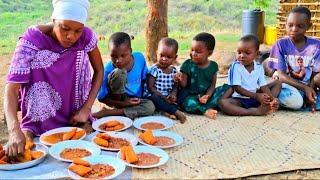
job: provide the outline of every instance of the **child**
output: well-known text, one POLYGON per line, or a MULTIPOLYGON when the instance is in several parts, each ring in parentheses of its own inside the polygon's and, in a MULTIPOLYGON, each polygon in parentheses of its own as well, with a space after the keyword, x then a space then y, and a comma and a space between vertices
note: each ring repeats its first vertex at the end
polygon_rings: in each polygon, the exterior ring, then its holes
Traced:
POLYGON ((92 130, 90 121, 95 119, 91 116, 91 107, 94 102, 103 78, 103 66, 100 52, 97 46, 97 40, 92 30, 85 26, 85 22, 87 18, 89 4, 88 0, 54 0, 52 4, 54 8, 52 15, 52 22, 48 24, 35 26, 30 27, 20 38, 13 56, 9 73, 7 77, 7 82, 5 94, 4 109, 9 133, 8 142, 7 155, 14 156, 24 151, 25 139, 32 139, 34 134, 38 136, 47 131, 56 128, 74 125, 80 126, 89 131, 92 130), (21 122, 18 121, 17 112, 19 108, 22 112, 22 118, 21 122), (94 71, 93 77, 91 83, 90 67, 90 63, 94 71))
POLYGON ((193 113, 201 114, 213 119, 216 117, 217 111, 212 108, 217 107, 219 100, 225 92, 229 87, 228 85, 224 85, 220 87, 216 88, 216 81, 217 77, 218 67, 217 63, 208 59, 208 58, 213 52, 215 45, 215 40, 214 36, 208 33, 202 32, 204 33, 200 33, 193 38, 191 50, 190 55, 191 59, 186 60, 182 65, 180 70, 181 72, 176 75, 174 79, 180 86, 186 89, 189 94, 186 98, 183 103, 183 107, 186 112, 193 113))
POLYGON ((231 66, 228 73, 228 83, 233 88, 227 92, 224 96, 219 103, 220 109, 224 112, 229 115, 237 115, 241 116, 252 115, 264 115, 272 111, 277 110, 279 106, 278 103, 277 97, 281 88, 281 84, 279 80, 275 80, 275 81, 269 84, 266 83, 263 66, 256 63, 255 60, 259 54, 259 41, 257 37, 253 35, 246 35, 241 38, 238 44, 237 53, 237 59, 231 66), (233 93, 231 99, 226 97, 233 93))
POLYGON ((317 97, 315 90, 320 86, 320 41, 314 38, 305 36, 305 34, 311 25, 311 13, 308 8, 299 6, 292 9, 288 16, 286 24, 286 29, 288 36, 278 40, 272 48, 268 64, 270 68, 277 71, 278 76, 283 83, 279 96, 280 105, 286 108, 296 110, 300 109, 305 104, 303 99, 306 98, 306 103, 311 105, 313 111, 316 111, 316 100, 318 99, 317 107, 318 111, 320 107, 319 96, 317 97), (295 62, 299 60, 304 62, 298 64, 295 62), (301 64, 303 64, 303 68, 301 68, 301 64))
POLYGON ((176 40, 169 38, 164 38, 160 40, 158 45, 157 56, 157 60, 158 62, 150 67, 147 78, 147 87, 146 95, 154 104, 157 109, 166 113, 169 113, 170 117, 174 119, 177 117, 183 124, 186 120, 186 116, 178 109, 178 105, 182 104, 184 98, 180 95, 177 99, 178 89, 178 84, 174 83, 173 79, 177 72, 176 68, 171 64, 177 59, 178 44, 176 40))
POLYGON ((109 47, 111 59, 105 66, 103 83, 98 94, 98 100, 103 103, 115 109, 108 109, 104 108, 98 112, 93 114, 94 116, 98 118, 111 115, 124 115, 132 119, 141 116, 145 116, 152 115, 155 109, 155 108, 151 100, 141 98, 143 91, 143 86, 146 79, 147 69, 146 63, 143 54, 136 52, 132 53, 130 36, 126 33, 122 32, 118 32, 111 35, 109 39, 109 47))

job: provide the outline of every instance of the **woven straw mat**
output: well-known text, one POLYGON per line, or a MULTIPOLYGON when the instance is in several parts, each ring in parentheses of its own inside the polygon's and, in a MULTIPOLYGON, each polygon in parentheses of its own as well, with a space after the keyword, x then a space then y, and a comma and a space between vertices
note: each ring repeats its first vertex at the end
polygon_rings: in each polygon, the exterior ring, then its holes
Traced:
POLYGON ((176 123, 169 131, 176 132, 184 137, 184 141, 182 145, 166 150, 170 158, 168 162, 164 165, 156 168, 148 169, 133 169, 132 174, 132 179, 171 179, 176 178, 195 179, 218 178, 230 178, 243 177, 253 175, 266 174, 301 169, 307 169, 320 168, 320 113, 313 114, 309 112, 292 112, 280 111, 270 115, 261 117, 239 117, 227 116, 219 114, 216 120, 211 120, 202 116, 188 115, 188 121, 184 124, 176 123))

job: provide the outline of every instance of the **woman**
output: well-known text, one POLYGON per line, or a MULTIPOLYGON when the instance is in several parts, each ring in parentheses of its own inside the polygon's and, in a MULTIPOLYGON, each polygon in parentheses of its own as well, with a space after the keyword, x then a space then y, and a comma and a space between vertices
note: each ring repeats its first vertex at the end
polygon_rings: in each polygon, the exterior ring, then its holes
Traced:
POLYGON ((7 77, 7 83, 5 91, 4 109, 9 133, 8 146, 5 153, 9 156, 14 156, 23 152, 26 139, 32 139, 34 134, 38 136, 47 131, 55 128, 73 125, 88 127, 93 119, 91 115, 91 108, 101 84, 103 77, 103 67, 100 52, 97 46, 97 40, 93 32, 88 28, 84 26, 87 17, 89 5, 88 0, 53 0, 53 4, 54 10, 52 16, 52 22, 48 24, 30 27, 26 31, 20 38, 14 53, 9 73, 7 77), (21 122, 18 121, 17 112, 19 108, 22 112, 22 118, 21 122), (91 83, 90 67, 90 63, 94 71, 93 77, 91 83))

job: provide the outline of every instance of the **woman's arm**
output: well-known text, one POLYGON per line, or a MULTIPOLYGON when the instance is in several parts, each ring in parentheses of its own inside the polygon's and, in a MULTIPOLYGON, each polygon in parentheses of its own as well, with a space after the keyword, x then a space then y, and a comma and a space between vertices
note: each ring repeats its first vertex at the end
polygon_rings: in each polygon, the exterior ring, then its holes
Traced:
POLYGON ((4 109, 5 117, 7 124, 9 137, 8 138, 7 156, 15 156, 20 153, 24 152, 24 148, 26 140, 24 135, 20 127, 20 124, 17 116, 18 106, 18 102, 19 90, 21 85, 19 84, 10 83, 5 86, 4 102, 4 109))
POLYGON ((91 111, 91 109, 97 95, 102 83, 104 72, 102 60, 100 52, 98 48, 98 46, 88 53, 90 61, 92 67, 94 72, 93 74, 91 90, 90 90, 88 98, 83 105, 80 110, 79 109, 71 119, 71 124, 75 125, 78 123, 86 123, 88 120, 89 114, 91 111))
POLYGON ((92 86, 87 100, 84 105, 86 107, 91 109, 92 106, 97 96, 99 90, 101 86, 104 74, 104 72, 102 60, 99 48, 97 47, 88 53, 90 61, 91 64, 94 72, 93 75, 92 82, 92 86))

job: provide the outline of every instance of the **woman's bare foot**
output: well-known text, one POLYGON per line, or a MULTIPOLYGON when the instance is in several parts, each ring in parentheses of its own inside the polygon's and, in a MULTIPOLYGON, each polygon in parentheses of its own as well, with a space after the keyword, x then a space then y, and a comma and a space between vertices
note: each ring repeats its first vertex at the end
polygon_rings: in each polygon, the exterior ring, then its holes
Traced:
POLYGON ((182 124, 186 122, 187 119, 183 112, 182 112, 179 110, 178 109, 175 113, 175 114, 177 117, 177 119, 181 122, 179 123, 183 123, 182 124))
POLYGON ((205 116, 211 119, 215 119, 217 115, 217 110, 211 109, 210 109, 206 110, 206 112, 204 114, 205 116))

